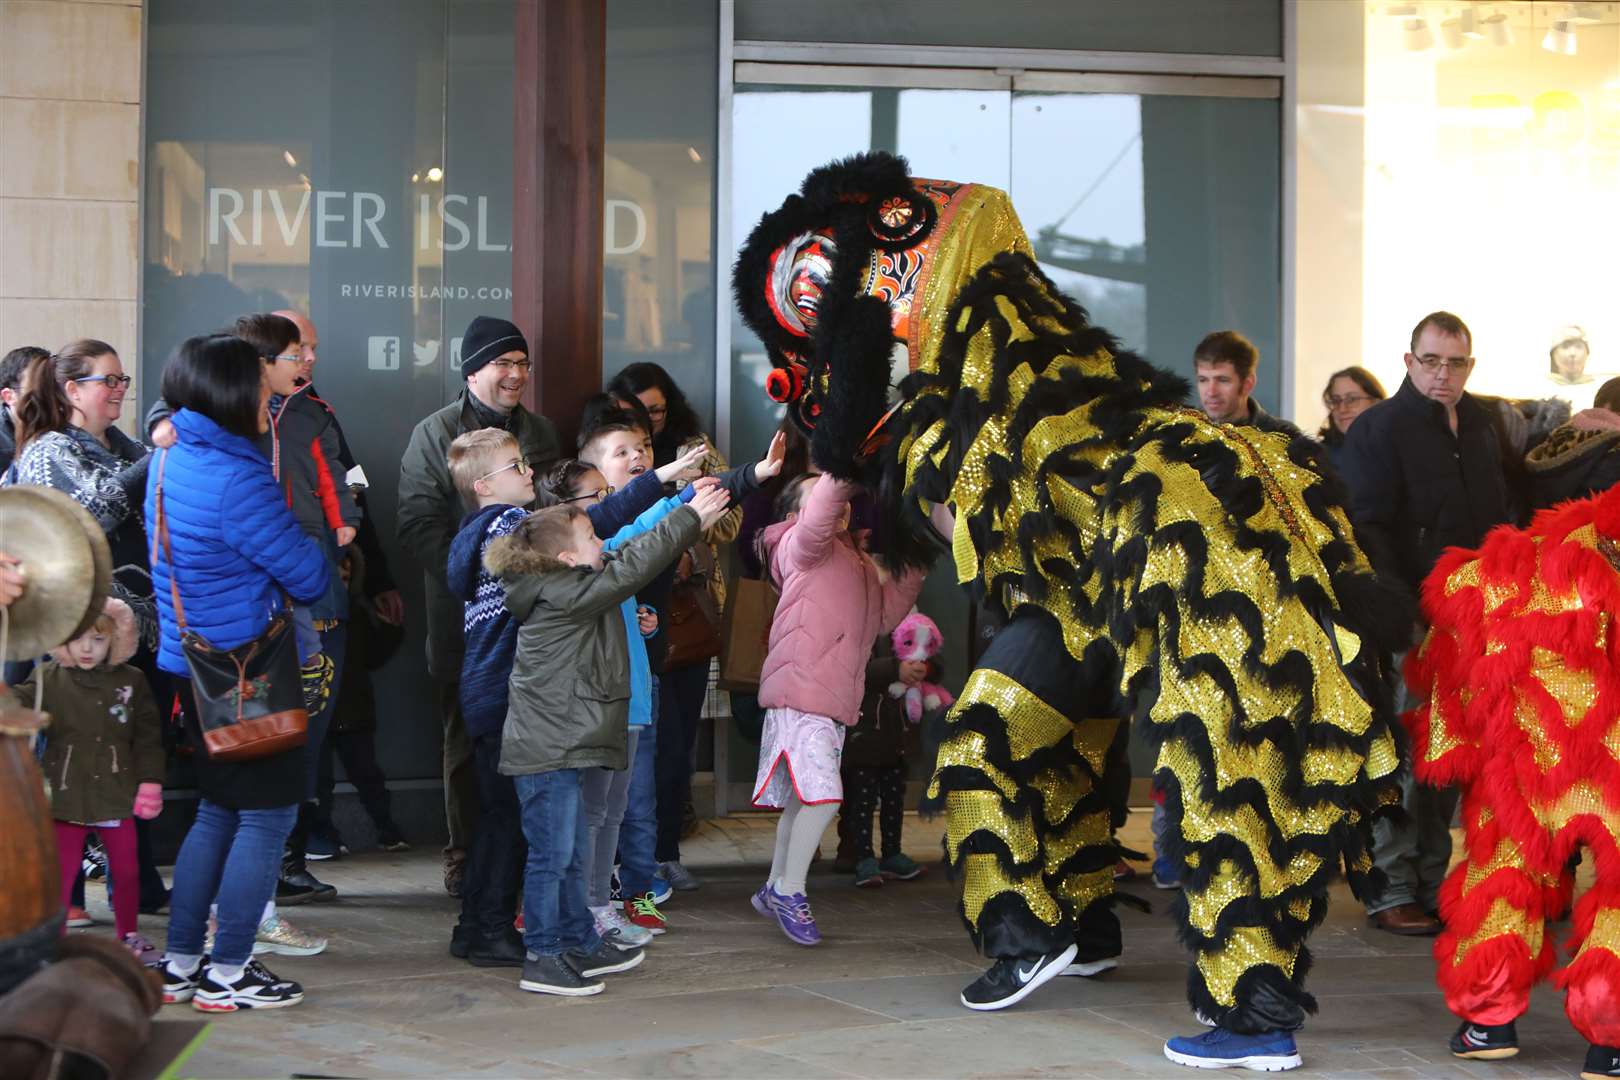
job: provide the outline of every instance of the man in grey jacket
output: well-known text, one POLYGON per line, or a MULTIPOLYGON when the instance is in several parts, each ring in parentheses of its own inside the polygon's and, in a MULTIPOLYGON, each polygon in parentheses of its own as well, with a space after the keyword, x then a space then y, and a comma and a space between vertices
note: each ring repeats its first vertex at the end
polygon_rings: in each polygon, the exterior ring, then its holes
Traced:
POLYGON ((514 435, 533 475, 541 474, 560 457, 557 434, 549 421, 528 411, 520 402, 532 370, 527 342, 516 326, 504 319, 481 316, 474 318, 463 336, 461 370, 467 388, 456 400, 421 421, 414 430, 400 466, 397 532, 402 545, 423 567, 427 624, 427 656, 429 671, 435 680, 443 729, 443 778, 449 839, 445 852, 445 885, 451 895, 459 895, 461 871, 477 807, 470 747, 460 712, 458 694, 462 657, 463 604, 449 589, 446 581, 448 549, 469 507, 463 504, 448 470, 449 443, 464 432, 500 426, 514 435))

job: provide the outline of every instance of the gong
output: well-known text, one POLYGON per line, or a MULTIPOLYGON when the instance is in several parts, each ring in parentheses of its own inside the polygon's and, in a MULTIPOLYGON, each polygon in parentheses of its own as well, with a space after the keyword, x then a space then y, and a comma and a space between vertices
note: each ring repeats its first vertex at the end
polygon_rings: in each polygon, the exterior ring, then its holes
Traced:
POLYGON ((106 537, 98 522, 76 500, 54 489, 36 486, 0 487, 0 551, 18 562, 26 583, 23 595, 9 608, 9 633, 3 660, 34 659, 88 631, 103 610, 111 583, 112 563, 106 537))

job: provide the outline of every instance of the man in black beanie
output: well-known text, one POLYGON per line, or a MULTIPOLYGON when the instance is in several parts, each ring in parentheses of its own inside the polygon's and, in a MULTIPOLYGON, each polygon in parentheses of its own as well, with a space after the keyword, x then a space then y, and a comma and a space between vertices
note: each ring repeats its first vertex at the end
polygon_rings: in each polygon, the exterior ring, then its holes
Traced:
MULTIPOLYGON (((496 426, 512 433, 534 476, 542 473, 561 457, 556 431, 549 421, 528 411, 520 402, 531 370, 528 345, 521 331, 511 322, 490 315, 474 317, 462 338, 461 372, 467 387, 454 401, 417 424, 401 462, 397 522, 400 544, 423 566, 427 614, 427 655, 429 670, 437 685, 443 729, 443 779, 449 839, 445 852, 445 889, 459 897, 463 863, 478 809, 470 747, 457 701, 463 649, 463 605, 447 588, 446 567, 449 546, 469 508, 463 504, 448 470, 448 450, 453 439, 466 432, 496 426)), ((452 953, 466 945, 452 939, 452 953)))

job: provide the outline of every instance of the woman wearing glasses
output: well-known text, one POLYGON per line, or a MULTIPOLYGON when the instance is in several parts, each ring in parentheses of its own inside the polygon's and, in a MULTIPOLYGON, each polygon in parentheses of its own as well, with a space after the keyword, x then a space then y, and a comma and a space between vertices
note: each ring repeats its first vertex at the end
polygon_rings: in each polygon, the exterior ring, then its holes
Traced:
POLYGON ((1318 439, 1323 443, 1325 456, 1336 469, 1339 464, 1339 457, 1346 435, 1355 419, 1368 408, 1387 397, 1386 392, 1376 376, 1362 366, 1352 366, 1336 372, 1331 376, 1323 394, 1323 402, 1329 412, 1318 433, 1318 439))
MULTIPOLYGON (((29 366, 15 411, 18 452, 5 482, 50 487, 68 494, 88 510, 105 531, 113 563, 112 594, 127 603, 137 619, 138 647, 130 662, 142 671, 159 703, 172 699, 169 678, 157 667, 158 624, 142 510, 149 462, 148 450, 116 427, 131 381, 111 344, 85 338, 65 346, 52 356, 36 358, 29 366)), ((156 913, 167 903, 167 891, 152 858, 145 821, 137 819, 141 876, 141 912, 156 913)), ((69 921, 90 925, 77 889, 69 921)))

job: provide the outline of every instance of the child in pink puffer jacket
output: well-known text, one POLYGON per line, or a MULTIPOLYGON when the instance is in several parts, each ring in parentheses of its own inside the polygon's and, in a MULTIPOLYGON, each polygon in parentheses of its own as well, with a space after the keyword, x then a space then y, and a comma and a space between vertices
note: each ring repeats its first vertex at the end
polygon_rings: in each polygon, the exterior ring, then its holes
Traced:
POLYGON ((765 716, 753 805, 782 809, 770 877, 751 900, 759 914, 776 919, 789 939, 801 945, 815 945, 820 938, 805 892, 805 878, 821 837, 843 800, 840 759, 846 728, 858 722, 867 664, 876 638, 891 631, 910 610, 920 590, 924 576, 917 570, 890 581, 847 531, 855 485, 826 476, 807 475, 788 484, 778 498, 775 521, 761 536, 762 557, 781 596, 772 624, 758 697, 765 716))

